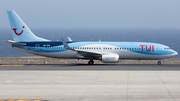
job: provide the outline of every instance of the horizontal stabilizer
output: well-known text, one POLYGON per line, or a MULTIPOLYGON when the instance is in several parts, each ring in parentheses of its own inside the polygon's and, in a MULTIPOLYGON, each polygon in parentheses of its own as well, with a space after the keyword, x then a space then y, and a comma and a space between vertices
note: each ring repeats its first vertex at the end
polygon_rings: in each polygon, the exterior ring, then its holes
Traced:
POLYGON ((3 41, 8 43, 11 44, 21 46, 25 46, 27 44, 23 43, 18 43, 11 40, 7 40, 9 41, 3 41))

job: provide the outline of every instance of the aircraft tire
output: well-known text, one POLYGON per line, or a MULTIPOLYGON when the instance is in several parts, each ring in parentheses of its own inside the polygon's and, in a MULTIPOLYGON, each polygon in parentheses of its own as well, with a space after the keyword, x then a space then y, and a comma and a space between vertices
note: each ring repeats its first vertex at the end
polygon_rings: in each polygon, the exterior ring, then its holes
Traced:
POLYGON ((94 63, 93 59, 92 61, 91 59, 88 63, 89 65, 93 65, 94 63))
POLYGON ((159 60, 158 65, 161 65, 161 62, 159 60))

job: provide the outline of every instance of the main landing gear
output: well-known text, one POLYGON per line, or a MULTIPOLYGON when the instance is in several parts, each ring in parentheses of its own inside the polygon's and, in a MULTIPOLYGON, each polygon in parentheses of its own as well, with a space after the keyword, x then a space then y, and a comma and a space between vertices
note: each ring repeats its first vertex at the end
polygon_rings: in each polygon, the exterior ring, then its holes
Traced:
POLYGON ((94 63, 93 59, 92 61, 91 59, 88 63, 89 65, 93 65, 94 63))
POLYGON ((158 61, 158 65, 161 65, 161 61, 158 61))

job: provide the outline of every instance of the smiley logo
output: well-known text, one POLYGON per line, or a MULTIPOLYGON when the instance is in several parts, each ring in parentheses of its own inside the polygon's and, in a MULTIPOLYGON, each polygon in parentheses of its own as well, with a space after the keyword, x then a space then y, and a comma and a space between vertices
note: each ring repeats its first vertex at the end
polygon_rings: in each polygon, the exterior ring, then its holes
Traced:
MULTIPOLYGON (((17 28, 13 28, 15 34, 19 36, 23 33, 23 30, 19 33, 16 32, 17 28)), ((22 26, 22 28, 25 28, 25 26, 22 26)))

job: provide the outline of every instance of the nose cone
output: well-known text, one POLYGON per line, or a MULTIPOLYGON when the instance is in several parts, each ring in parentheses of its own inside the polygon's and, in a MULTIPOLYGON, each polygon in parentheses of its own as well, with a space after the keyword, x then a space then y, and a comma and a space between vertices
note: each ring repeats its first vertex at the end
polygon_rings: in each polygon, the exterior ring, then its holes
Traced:
POLYGON ((177 51, 175 54, 176 55, 178 55, 177 51))
POLYGON ((171 54, 174 56, 178 55, 178 53, 176 51, 172 50, 171 49, 171 54))

